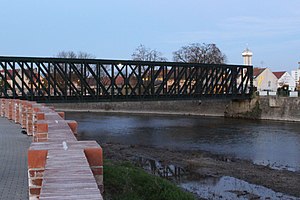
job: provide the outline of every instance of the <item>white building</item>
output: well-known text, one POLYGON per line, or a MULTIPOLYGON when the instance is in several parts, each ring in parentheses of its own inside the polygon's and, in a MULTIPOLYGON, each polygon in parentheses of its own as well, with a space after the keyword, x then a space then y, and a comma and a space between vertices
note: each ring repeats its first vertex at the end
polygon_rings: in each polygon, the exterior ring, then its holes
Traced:
POLYGON ((284 86, 288 86, 289 89, 287 90, 291 91, 295 91, 296 85, 295 79, 287 72, 286 71, 283 71, 279 72, 273 72, 274 75, 278 78, 278 82, 277 86, 278 88, 282 88, 284 86))
POLYGON ((253 84, 255 88, 256 86, 257 91, 272 91, 276 92, 277 90, 278 80, 277 78, 269 68, 254 68, 253 71, 253 84))
POLYGON ((296 85, 297 87, 300 83, 300 66, 297 70, 293 70, 291 71, 291 75, 294 79, 296 81, 296 85))

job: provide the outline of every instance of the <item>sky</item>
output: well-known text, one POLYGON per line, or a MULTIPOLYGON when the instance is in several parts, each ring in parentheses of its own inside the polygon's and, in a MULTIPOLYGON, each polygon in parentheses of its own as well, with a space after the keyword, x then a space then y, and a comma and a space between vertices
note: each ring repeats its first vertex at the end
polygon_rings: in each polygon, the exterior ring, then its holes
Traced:
POLYGON ((298 68, 300 59, 300 0, 250 0, 246 1, 236 0, 123 0, 18 0, 0 0, 0 56, 7 56, 53 57, 61 51, 87 52, 101 59, 131 59, 131 55, 138 46, 142 44, 149 48, 162 52, 170 62, 173 58, 173 52, 184 46, 194 43, 215 43, 228 58, 228 64, 243 64, 241 53, 247 46, 253 53, 253 66, 258 67, 269 67, 274 71, 289 71, 298 68))

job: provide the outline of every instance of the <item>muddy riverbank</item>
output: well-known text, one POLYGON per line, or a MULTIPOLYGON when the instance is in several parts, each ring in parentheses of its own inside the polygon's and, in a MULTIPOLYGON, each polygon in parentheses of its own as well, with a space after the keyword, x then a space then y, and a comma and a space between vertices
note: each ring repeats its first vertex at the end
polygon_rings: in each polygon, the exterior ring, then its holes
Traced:
POLYGON ((228 156, 213 154, 208 152, 197 150, 179 150, 137 145, 130 145, 107 143, 106 144, 102 144, 106 158, 115 160, 130 161, 134 160, 137 156, 151 158, 162 162, 176 165, 187 169, 195 181, 208 177, 222 177, 227 176, 232 177, 246 181, 252 184, 263 186, 271 189, 276 192, 278 192, 300 198, 300 172, 293 172, 285 170, 277 170, 269 168, 268 166, 256 165, 250 161, 238 159, 228 156))

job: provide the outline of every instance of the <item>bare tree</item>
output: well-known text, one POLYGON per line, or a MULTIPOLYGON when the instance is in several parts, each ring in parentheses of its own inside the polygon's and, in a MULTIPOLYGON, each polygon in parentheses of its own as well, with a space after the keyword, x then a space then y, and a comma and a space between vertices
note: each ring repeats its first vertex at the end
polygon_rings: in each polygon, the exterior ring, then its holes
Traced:
POLYGON ((158 51, 153 49, 147 48, 143 45, 142 44, 137 47, 132 55, 132 59, 138 61, 167 61, 167 60, 163 55, 162 53, 158 51))
MULTIPOLYGON (((138 46, 132 55, 132 59, 136 61, 153 61, 164 62, 168 60, 163 56, 163 54, 162 53, 156 50, 148 48, 147 48, 142 44, 138 46)), ((151 80, 151 74, 149 71, 149 66, 143 66, 142 64, 141 69, 141 77, 143 81, 143 85, 146 87, 150 84, 151 80)), ((137 82, 137 77, 133 76, 132 75, 131 80, 132 83, 137 82)))
POLYGON ((96 57, 93 55, 85 52, 81 52, 81 51, 77 53, 76 53, 72 51, 62 51, 58 53, 55 57, 62 58, 71 58, 86 59, 93 59, 96 57))
MULTIPOLYGON (((68 63, 61 62, 63 63, 57 63, 56 66, 53 64, 51 72, 54 73, 54 69, 59 66, 61 70, 57 70, 56 72, 55 79, 56 83, 65 93, 67 92, 71 92, 71 91, 67 89, 67 79, 70 79, 70 83, 74 85, 77 89, 81 89, 82 83, 82 80, 84 80, 83 82, 96 82, 94 81, 90 81, 91 77, 91 73, 89 69, 82 66, 88 65, 92 71, 95 71, 97 65, 93 64, 88 64, 79 62, 77 63, 68 63), (64 68, 69 65, 73 65, 73 68, 68 68, 70 67, 64 68)), ((80 59, 94 59, 95 57, 94 55, 84 52, 80 52, 76 53, 73 51, 60 51, 55 57, 59 58, 80 59)), ((45 80, 45 85, 49 85, 45 80)))
MULTIPOLYGON (((60 51, 56 56, 56 57, 61 58, 85 59, 94 59, 95 57, 94 55, 84 52, 79 51, 81 52, 76 53, 72 51, 60 51)), ((90 76, 90 72, 89 71, 85 71, 84 74, 81 75, 85 77, 83 78, 88 78, 90 76)), ((76 78, 75 74, 73 72, 71 75, 72 82, 75 79, 79 79, 78 77, 76 78)), ((82 66, 79 64, 74 64, 75 67, 79 70, 80 70, 82 66)), ((91 70, 95 70, 95 66, 94 65, 90 65, 90 67, 93 69, 91 70)), ((69 73, 71 72, 66 72, 69 73)), ((80 82, 79 80, 78 82, 80 82)))
POLYGON ((220 49, 214 44, 207 44, 203 43, 203 44, 198 43, 194 43, 189 45, 181 47, 178 51, 173 52, 173 60, 177 62, 186 62, 195 63, 216 64, 222 64, 226 63, 227 60, 226 55, 222 53, 220 49))
MULTIPOLYGON (((95 56, 89 53, 83 52, 79 51, 81 52, 76 53, 72 51, 62 51, 58 53, 56 57, 61 58, 66 58, 83 59, 94 59, 95 57, 95 56)), ((85 75, 85 78, 88 78, 90 76, 90 72, 88 71, 86 71, 84 75, 85 75)), ((81 65, 80 64, 74 64, 79 71, 81 67, 81 65)), ((94 65, 90 65, 90 67, 93 69, 91 70, 95 70, 95 66, 94 65)))

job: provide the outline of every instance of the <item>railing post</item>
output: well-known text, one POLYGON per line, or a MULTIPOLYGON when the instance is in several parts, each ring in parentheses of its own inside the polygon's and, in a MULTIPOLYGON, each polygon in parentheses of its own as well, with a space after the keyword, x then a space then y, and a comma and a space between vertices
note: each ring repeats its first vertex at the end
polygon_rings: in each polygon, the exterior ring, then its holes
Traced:
POLYGON ((47 155, 48 151, 46 150, 28 150, 28 174, 29 194, 29 200, 35 200, 39 199, 40 194, 43 180, 43 176, 45 169, 47 155))

